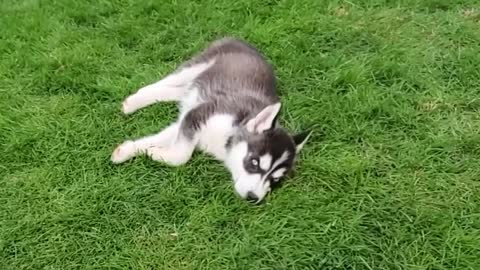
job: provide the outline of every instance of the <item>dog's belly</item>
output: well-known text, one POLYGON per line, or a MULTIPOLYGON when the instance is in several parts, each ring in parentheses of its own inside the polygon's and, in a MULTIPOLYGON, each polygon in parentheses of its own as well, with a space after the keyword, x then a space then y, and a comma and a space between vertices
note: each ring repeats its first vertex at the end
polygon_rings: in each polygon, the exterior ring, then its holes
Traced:
POLYGON ((202 102, 202 99, 200 98, 198 89, 192 87, 182 99, 179 104, 180 114, 179 119, 183 119, 184 116, 192 109, 198 105, 202 102))
POLYGON ((232 134, 234 130, 233 126, 234 118, 232 115, 226 114, 217 114, 209 118, 203 126, 200 131, 199 137, 198 148, 212 155, 216 158, 223 161, 226 156, 226 144, 228 139, 232 134))

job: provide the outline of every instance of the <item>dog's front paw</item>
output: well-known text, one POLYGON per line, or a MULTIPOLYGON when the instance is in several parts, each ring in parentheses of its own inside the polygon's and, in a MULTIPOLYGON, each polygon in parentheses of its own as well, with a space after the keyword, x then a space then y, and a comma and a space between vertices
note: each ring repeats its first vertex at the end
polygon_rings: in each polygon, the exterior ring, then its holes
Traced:
POLYGON ((122 106, 122 112, 127 115, 132 113, 136 111, 137 110, 137 106, 136 108, 135 103, 132 97, 129 97, 123 101, 122 106))
POLYGON ((116 164, 122 163, 134 157, 135 155, 136 150, 135 145, 133 141, 125 141, 125 142, 118 146, 113 152, 111 157, 111 161, 116 164))

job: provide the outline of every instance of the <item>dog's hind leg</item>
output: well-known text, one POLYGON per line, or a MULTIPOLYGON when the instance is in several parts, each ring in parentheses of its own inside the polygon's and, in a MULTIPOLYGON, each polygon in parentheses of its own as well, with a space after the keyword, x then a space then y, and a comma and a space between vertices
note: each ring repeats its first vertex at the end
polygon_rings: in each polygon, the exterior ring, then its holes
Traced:
POLYGON ((174 166, 178 166, 187 162, 191 157, 195 148, 199 142, 202 129, 205 128, 206 121, 215 113, 215 103, 211 102, 207 103, 203 103, 185 113, 185 115, 179 119, 178 133, 169 146, 155 146, 147 149, 147 154, 154 160, 159 161, 174 166))
POLYGON ((198 63, 180 68, 180 69, 157 82, 143 87, 133 94, 126 98, 122 105, 122 111, 126 114, 132 113, 140 109, 158 102, 167 101, 179 101, 186 95, 194 80, 201 74, 213 65, 214 61, 211 60, 207 62, 198 63))
POLYGON ((179 125, 178 123, 174 123, 163 130, 157 134, 145 137, 135 140, 129 140, 124 142, 115 149, 112 154, 111 158, 112 162, 117 164, 122 163, 138 155, 145 154, 149 148, 156 147, 167 147, 173 143, 178 135, 179 125))
POLYGON ((197 143, 195 139, 190 139, 181 134, 179 134, 174 143, 168 146, 157 146, 151 147, 147 149, 147 155, 151 157, 153 160, 162 162, 167 164, 171 166, 178 166, 186 163, 191 157, 194 151, 196 144, 197 143))

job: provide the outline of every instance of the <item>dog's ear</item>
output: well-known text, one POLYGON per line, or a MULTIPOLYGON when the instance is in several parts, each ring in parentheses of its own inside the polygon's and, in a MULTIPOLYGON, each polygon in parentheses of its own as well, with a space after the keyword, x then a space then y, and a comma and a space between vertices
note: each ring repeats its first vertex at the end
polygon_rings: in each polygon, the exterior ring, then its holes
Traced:
POLYGON ((296 153, 298 154, 302 149, 305 144, 311 136, 312 132, 313 134, 312 130, 306 130, 308 131, 304 131, 293 136, 293 139, 295 143, 296 149, 296 153))
POLYGON ((246 127, 248 131, 254 133, 252 132, 260 133, 264 131, 268 130, 272 128, 279 113, 281 107, 281 103, 275 103, 277 104, 270 105, 266 107, 252 119, 247 122, 246 127))

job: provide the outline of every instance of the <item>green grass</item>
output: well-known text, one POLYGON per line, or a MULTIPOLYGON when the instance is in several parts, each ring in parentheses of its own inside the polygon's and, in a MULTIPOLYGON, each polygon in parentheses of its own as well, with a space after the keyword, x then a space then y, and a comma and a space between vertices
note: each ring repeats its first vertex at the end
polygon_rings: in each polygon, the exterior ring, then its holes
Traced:
POLYGON ((1 0, 0 8, 0 269, 480 269, 480 1, 406 0, 402 1, 372 0, 331 1, 305 0, 227 1, 77 0, 1 0), (157 80, 216 38, 225 35, 241 37, 257 45, 276 67, 284 102, 283 117, 287 127, 296 130, 316 125, 315 134, 302 153, 296 172, 281 190, 270 195, 266 204, 254 207, 235 197, 227 171, 209 156, 198 154, 185 166, 174 169, 141 157, 118 167, 109 162, 110 153, 122 140, 153 133, 175 119, 176 107, 172 104, 158 104, 126 118, 120 111, 120 102, 128 95, 143 85, 157 80))

